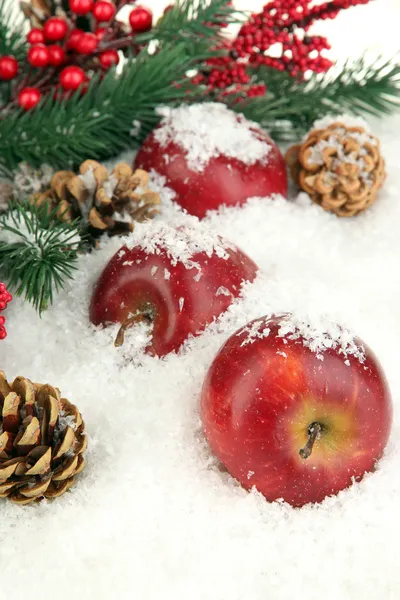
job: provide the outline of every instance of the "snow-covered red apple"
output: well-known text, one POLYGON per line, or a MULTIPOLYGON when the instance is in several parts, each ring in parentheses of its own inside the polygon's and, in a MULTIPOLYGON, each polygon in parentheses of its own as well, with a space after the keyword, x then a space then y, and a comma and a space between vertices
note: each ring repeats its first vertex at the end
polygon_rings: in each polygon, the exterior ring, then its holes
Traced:
POLYGON ((206 103, 182 106, 174 109, 163 109, 164 116, 159 127, 154 130, 145 141, 135 160, 135 167, 155 171, 166 178, 167 185, 175 191, 176 195, 175 199, 187 212, 200 218, 204 217, 207 211, 217 209, 221 206, 243 205, 250 197, 265 197, 275 194, 287 195, 287 177, 284 159, 279 149, 269 136, 256 124, 219 103, 206 103))
POLYGON ((270 501, 281 499, 296 507, 319 502, 360 480, 365 473, 373 470, 387 443, 392 421, 391 397, 383 371, 370 349, 344 329, 325 320, 315 323, 285 315, 260 318, 235 333, 222 348, 210 368, 202 392, 201 411, 205 432, 212 450, 233 476, 247 489, 254 487, 270 501))
POLYGON ((172 351, 177 351, 190 334, 196 335, 225 310, 240 293, 242 284, 255 278, 258 269, 253 261, 237 248, 202 226, 197 219, 187 218, 182 226, 172 227, 162 222, 151 222, 136 225, 134 233, 128 243, 116 253, 104 270, 95 288, 90 307, 90 320, 96 325, 120 322, 121 326, 116 342, 117 347, 123 343, 126 330, 139 321, 145 320, 152 325, 152 340, 146 351, 161 357, 172 351))

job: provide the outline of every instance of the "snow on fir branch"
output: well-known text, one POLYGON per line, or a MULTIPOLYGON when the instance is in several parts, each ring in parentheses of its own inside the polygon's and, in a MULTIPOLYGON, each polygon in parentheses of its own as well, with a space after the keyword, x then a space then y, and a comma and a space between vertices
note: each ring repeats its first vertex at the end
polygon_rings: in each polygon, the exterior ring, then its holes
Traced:
POLYGON ((46 207, 31 206, 27 203, 12 203, 8 212, 0 216, 0 270, 1 276, 7 284, 18 296, 22 296, 36 308, 40 313, 52 304, 54 294, 63 288, 65 280, 72 278, 82 241, 76 225, 66 223, 57 216, 56 212, 49 212, 46 207))

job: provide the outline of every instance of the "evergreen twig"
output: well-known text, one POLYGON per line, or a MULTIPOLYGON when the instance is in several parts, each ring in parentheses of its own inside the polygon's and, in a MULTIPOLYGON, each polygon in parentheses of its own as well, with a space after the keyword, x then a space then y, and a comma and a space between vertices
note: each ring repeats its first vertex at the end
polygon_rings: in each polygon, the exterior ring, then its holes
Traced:
POLYGON ((11 205, 10 211, 0 217, 0 271, 11 289, 19 296, 24 296, 41 314, 52 302, 54 293, 62 289, 66 279, 72 278, 77 259, 80 242, 78 230, 75 224, 68 224, 61 220, 55 212, 49 213, 46 207, 31 206, 27 203, 16 203, 11 205))
POLYGON ((193 61, 186 55, 183 44, 172 47, 167 47, 150 57, 145 49, 136 60, 128 61, 116 84, 114 71, 109 71, 102 81, 93 79, 86 94, 82 97, 79 92, 69 99, 55 100, 49 97, 36 110, 28 112, 17 111, 0 122, 0 164, 9 169, 13 169, 23 160, 35 167, 47 162, 55 168, 72 167, 79 164, 89 156, 95 159, 104 159, 116 154, 133 143, 134 122, 140 122, 142 136, 147 134, 159 119, 154 109, 160 104, 182 101, 187 97, 190 87, 185 76, 193 61))
POLYGON ((155 27, 149 32, 136 36, 135 41, 146 43, 155 38, 160 43, 170 43, 178 40, 183 41, 187 44, 191 42, 196 45, 201 39, 210 41, 214 38, 219 38, 223 26, 243 21, 244 14, 229 5, 229 0, 185 0, 177 0, 163 16, 155 27))
POLYGON ((400 62, 393 59, 386 61, 379 57, 371 64, 364 57, 355 61, 349 60, 341 67, 332 70, 323 75, 315 75, 307 82, 298 82, 288 74, 264 67, 257 71, 258 80, 264 81, 267 86, 267 96, 231 103, 234 109, 245 114, 249 119, 259 122, 277 139, 290 139, 298 137, 308 130, 315 120, 329 114, 349 113, 360 116, 367 114, 374 116, 391 113, 400 106, 400 62))

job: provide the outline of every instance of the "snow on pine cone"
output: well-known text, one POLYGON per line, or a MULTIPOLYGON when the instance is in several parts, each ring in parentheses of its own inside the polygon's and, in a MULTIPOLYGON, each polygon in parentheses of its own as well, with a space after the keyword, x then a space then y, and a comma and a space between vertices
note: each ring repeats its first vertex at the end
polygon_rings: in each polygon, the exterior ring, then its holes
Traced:
POLYGON ((341 217, 347 217, 356 215, 368 208, 376 199, 386 177, 384 160, 381 154, 379 140, 366 129, 360 126, 351 126, 337 120, 325 128, 313 129, 303 143, 290 147, 285 157, 293 179, 299 187, 310 195, 312 201, 328 211, 332 212, 341 217))
POLYGON ((8 383, 4 372, 0 371, 0 497, 6 497, 19 504, 26 504, 46 498, 51 499, 61 495, 71 487, 77 474, 83 470, 85 464, 83 454, 87 446, 84 422, 78 409, 65 398, 61 398, 59 390, 48 384, 33 384, 30 380, 23 377, 17 377, 12 384, 8 383))

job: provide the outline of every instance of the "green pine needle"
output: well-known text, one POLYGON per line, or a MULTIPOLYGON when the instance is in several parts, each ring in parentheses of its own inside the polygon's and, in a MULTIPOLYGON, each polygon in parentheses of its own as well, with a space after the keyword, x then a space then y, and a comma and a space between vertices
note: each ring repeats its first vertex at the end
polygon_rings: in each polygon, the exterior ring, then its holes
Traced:
POLYGON ((177 0, 163 16, 150 32, 138 35, 135 39, 140 43, 146 43, 155 38, 161 43, 170 43, 178 40, 189 44, 193 42, 197 44, 201 40, 211 40, 220 36, 221 28, 226 24, 240 23, 243 19, 244 14, 230 6, 228 0, 193 0, 177 0))
POLYGON ((76 265, 80 243, 79 233, 75 224, 69 224, 61 221, 55 212, 49 213, 46 207, 31 206, 27 203, 16 203, 11 205, 9 212, 0 216, 0 272, 5 278, 10 288, 19 296, 24 296, 41 314, 53 301, 53 294, 63 288, 66 279, 72 278, 76 265))
POLYGON ((62 169, 76 166, 89 157, 95 159, 105 159, 115 155, 134 144, 135 122, 141 123, 141 139, 155 126, 159 118, 154 109, 159 105, 184 101, 190 97, 191 87, 186 77, 187 70, 193 66, 192 58, 188 57, 184 43, 172 46, 168 46, 150 57, 145 49, 137 59, 128 62, 116 82, 114 70, 110 70, 100 83, 97 77, 93 79, 86 94, 82 97, 78 92, 69 100, 55 100, 49 97, 35 110, 27 112, 16 111, 0 122, 0 165, 12 171, 22 160, 38 168, 43 162, 62 169))
POLYGON ((336 68, 321 76, 313 76, 310 81, 303 83, 296 81, 286 73, 282 73, 274 69, 262 68, 256 72, 257 80, 267 84, 267 94, 263 97, 258 97, 238 103, 231 103, 234 109, 245 114, 249 119, 259 122, 278 140, 297 138, 310 129, 314 121, 329 114, 349 113, 358 116, 366 115, 379 116, 391 113, 400 106, 400 63, 397 57, 388 61, 378 58, 372 65, 363 57, 356 61, 350 60, 344 64, 342 68, 336 68))

